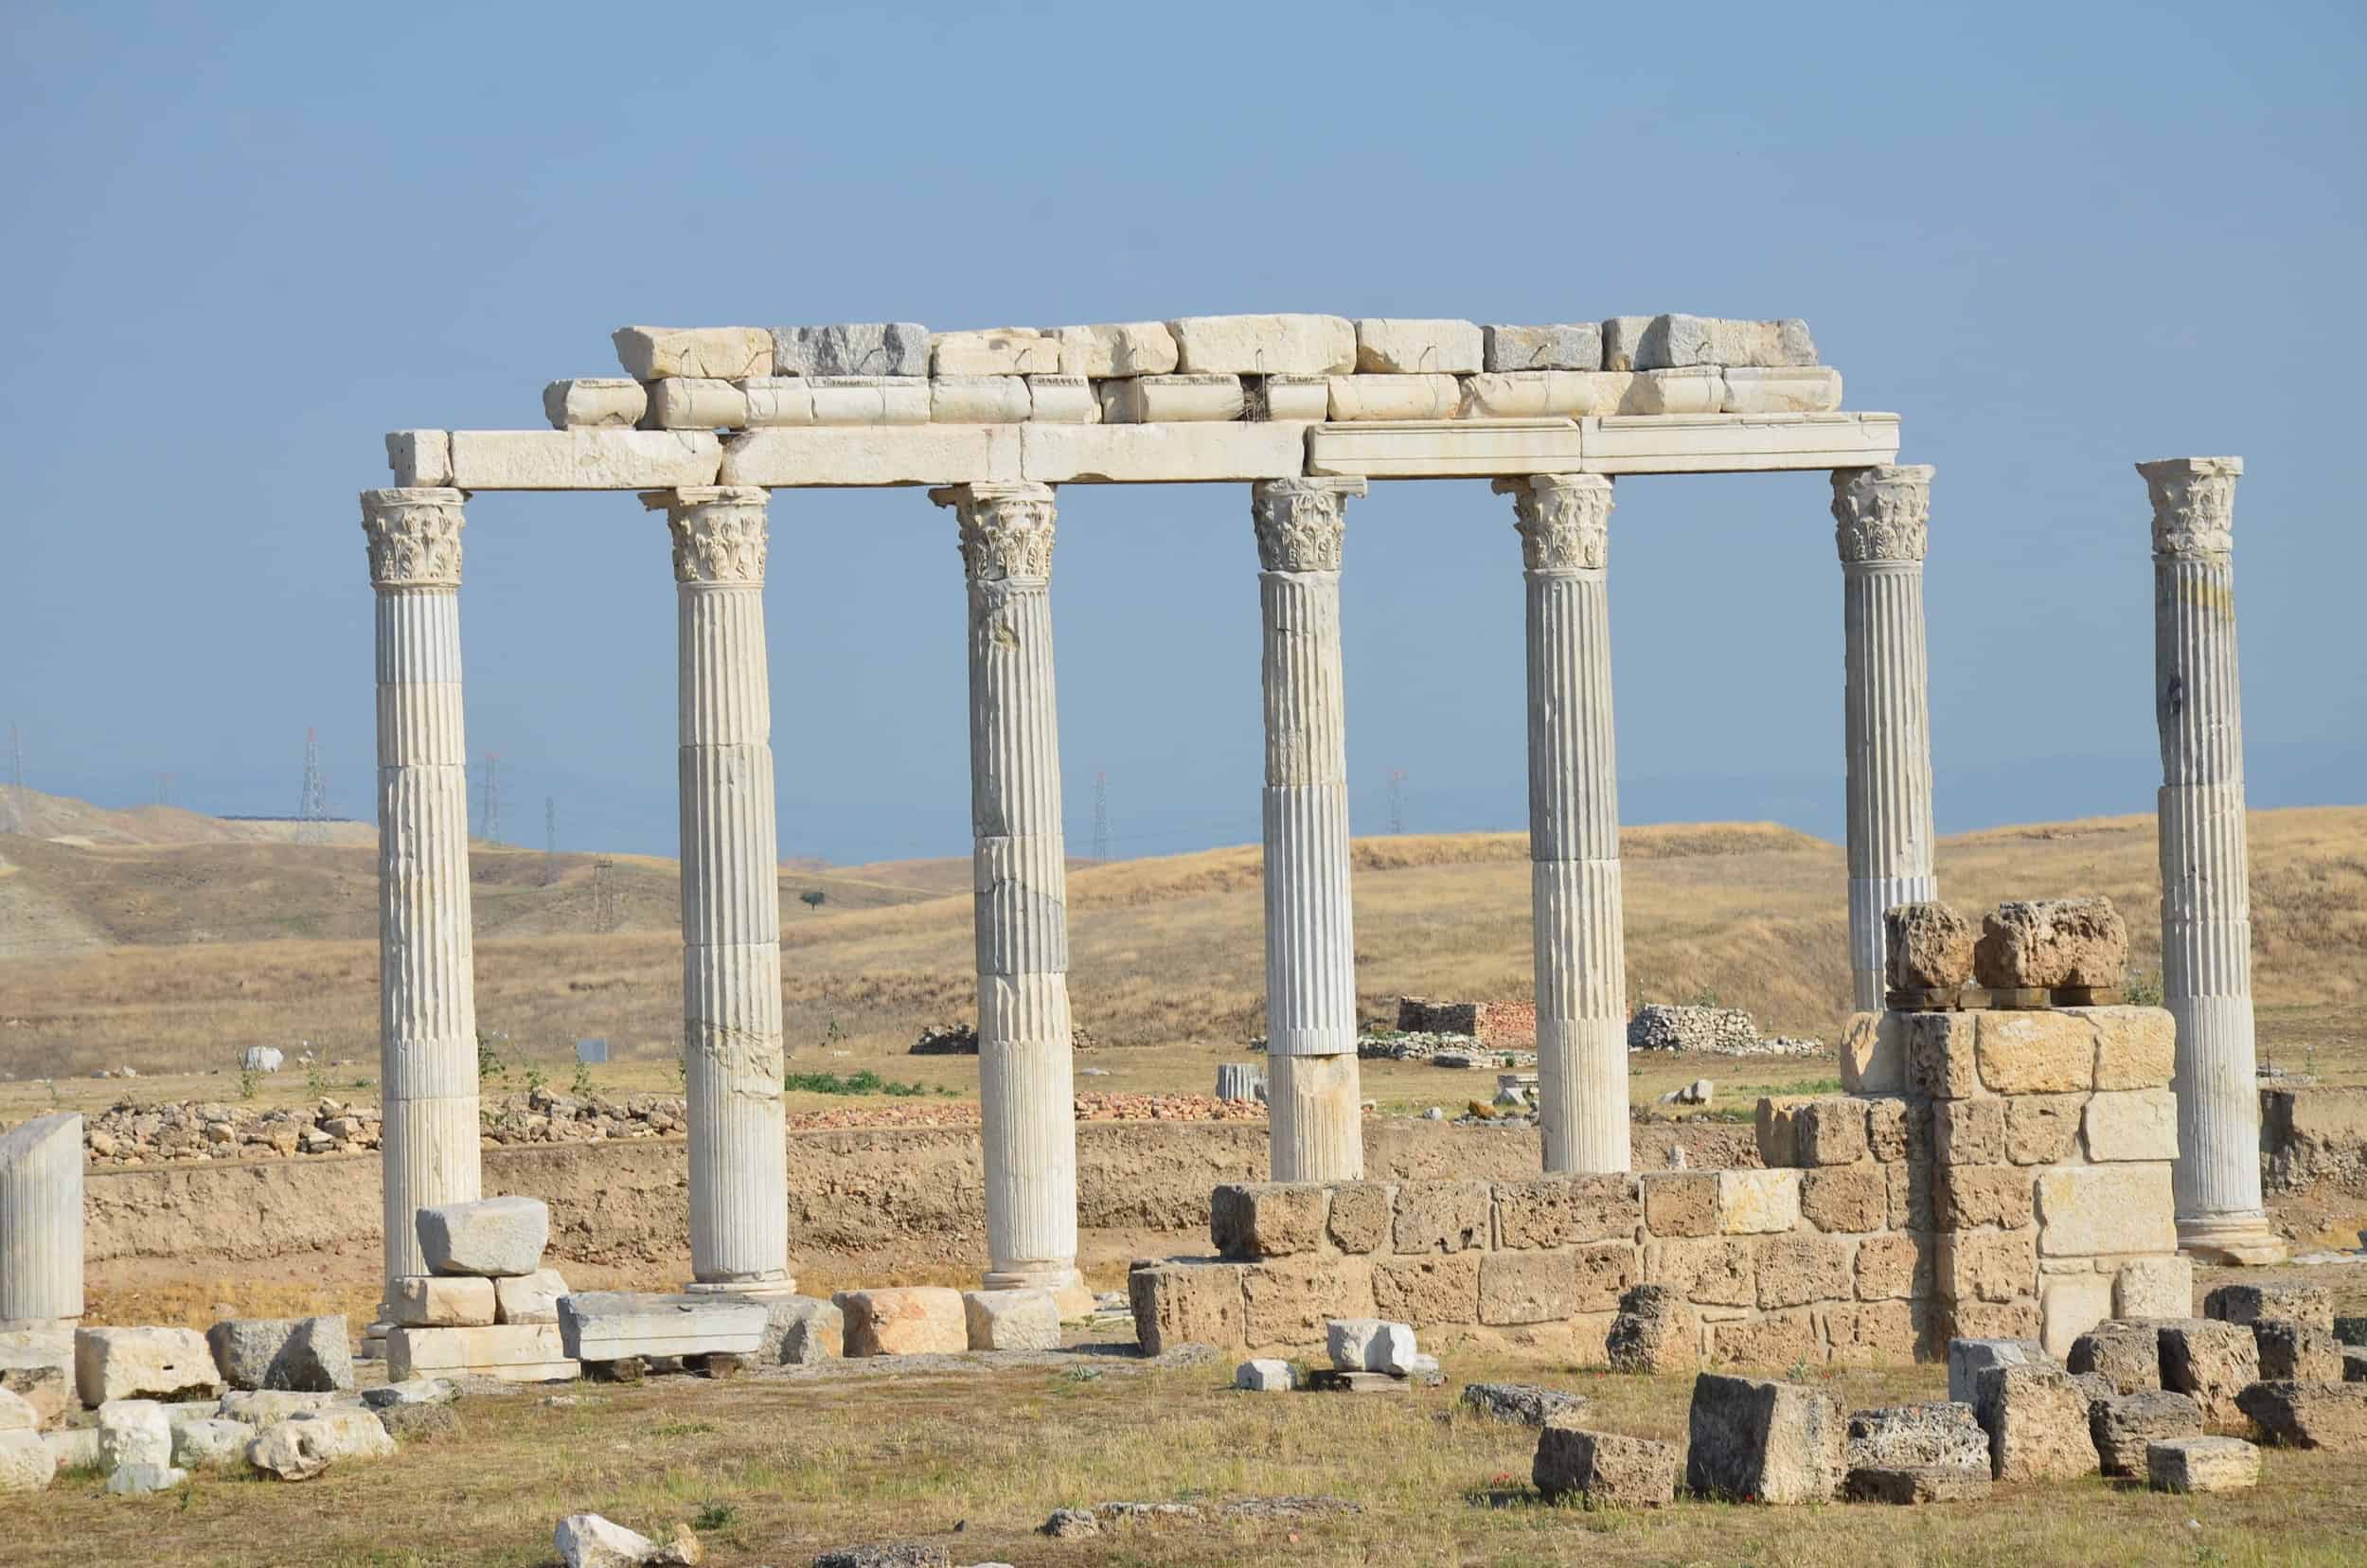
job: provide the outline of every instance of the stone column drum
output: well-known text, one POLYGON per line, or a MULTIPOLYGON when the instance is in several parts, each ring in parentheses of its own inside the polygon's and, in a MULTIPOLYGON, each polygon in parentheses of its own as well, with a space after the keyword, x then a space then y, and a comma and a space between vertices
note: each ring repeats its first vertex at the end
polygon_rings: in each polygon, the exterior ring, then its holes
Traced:
POLYGON ((83 1313, 83 1242, 84 1237, 82 1117, 77 1113, 57 1113, 32 1118, 0 1135, 0 1332, 71 1327, 83 1313))
POLYGON ((954 510, 968 587, 970 741, 972 776, 974 930, 989 1270, 983 1280, 988 1289, 1042 1289, 1056 1292, 1064 1317, 1083 1315, 1093 1306, 1077 1269, 1077 1167, 1065 900, 1065 858, 1049 587, 1056 523, 1054 492, 1040 484, 975 484, 930 491, 933 500, 954 510))
POLYGON ((1266 781, 1263 796, 1263 864, 1271 1172, 1274 1181, 1331 1182, 1361 1179, 1363 1161, 1358 1069, 1339 582, 1346 498, 1366 492, 1362 478, 1264 480, 1252 486, 1253 515, 1261 565, 1266 781))
POLYGON ((376 607, 377 723, 379 769, 383 1219, 384 1267, 391 1301, 392 1280, 427 1272, 413 1221, 418 1208, 478 1199, 481 1179, 463 687, 457 612, 465 495, 459 490, 415 488, 363 491, 361 499, 376 607))
POLYGON ((2150 490, 2155 577, 2155 701, 2163 775, 2158 811, 2165 1006, 2177 1020, 2175 1089, 2180 1124, 2174 1184, 2180 1245, 2217 1262, 2281 1262, 2287 1250, 2265 1218, 2260 1165, 2253 1007, 2251 994, 2247 839, 2232 551, 2232 508, 2240 458, 2190 456, 2138 464, 2150 490))
POLYGON ((1512 495, 1524 562, 1534 969, 1543 1168, 1550 1173, 1623 1172, 1630 1161, 1622 899, 1606 568, 1612 482, 1595 474, 1498 479, 1495 490, 1512 495))
POLYGON ((1878 1012, 1884 1008, 1884 914, 1890 907, 1934 899, 1931 777, 1923 579, 1931 466, 1885 465, 1833 472, 1834 514, 1844 585, 1846 805, 1850 960, 1856 1010, 1878 1012))
POLYGON ((693 1290, 792 1292, 788 1260, 776 820, 762 592, 767 558, 767 491, 752 487, 699 487, 644 493, 644 505, 667 513, 678 592, 679 761, 685 1072, 687 1110, 693 1290))

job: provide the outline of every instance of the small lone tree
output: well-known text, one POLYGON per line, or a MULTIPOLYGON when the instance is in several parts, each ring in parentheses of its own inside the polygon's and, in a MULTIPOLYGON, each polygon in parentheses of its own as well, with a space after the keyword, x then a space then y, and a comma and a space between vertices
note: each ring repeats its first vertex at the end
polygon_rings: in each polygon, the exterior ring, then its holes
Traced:
POLYGON ((819 889, 810 889, 800 895, 801 901, 810 909, 817 912, 826 900, 826 893, 819 889))

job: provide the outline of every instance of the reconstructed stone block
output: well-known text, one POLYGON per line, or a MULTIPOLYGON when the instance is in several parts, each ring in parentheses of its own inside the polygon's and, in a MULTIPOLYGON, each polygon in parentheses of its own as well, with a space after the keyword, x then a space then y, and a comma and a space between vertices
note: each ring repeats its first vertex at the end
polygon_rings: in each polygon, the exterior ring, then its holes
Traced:
POLYGON ((493 1281, 484 1277, 415 1275, 400 1277, 393 1283, 389 1304, 395 1325, 413 1327, 468 1327, 489 1325, 497 1321, 497 1300, 493 1281))
POLYGON ((2018 1096, 1999 1101, 2005 1109, 2005 1158, 2016 1165, 2053 1164, 2073 1158, 2088 1097, 2077 1094, 2018 1096))
POLYGON ((2262 1381, 2337 1382, 2345 1381, 2344 1348, 2328 1328, 2285 1319, 2259 1319, 2251 1324, 2258 1355, 2262 1381))
MULTIPOLYGON (((1732 365, 1766 367, 1816 365, 1815 345, 1806 323, 1797 319, 1756 321, 1701 317, 1679 313, 1648 317, 1638 333, 1624 324, 1615 336, 1633 343, 1631 356, 1635 369, 1690 365, 1732 365)), ((1606 322, 1606 337, 1612 336, 1612 323, 1606 322)), ((1613 318, 1623 324, 1634 318, 1613 318)))
POLYGON ((1975 974, 1982 985, 1995 989, 2030 988, 2116 988, 2123 982, 2128 951, 2126 923, 2108 899, 2098 898, 2007 902, 1986 916, 1975 954, 1975 974))
POLYGON ((1032 416, 1033 400, 1026 380, 1017 375, 938 376, 931 381, 931 419, 936 423, 968 424, 1007 424, 1023 422, 1032 416))
MULTIPOLYGON (((1941 1230, 1968 1230, 1990 1225, 2011 1230, 2027 1227, 2033 1221, 2034 1178, 2031 1169, 2011 1166, 1941 1165, 1935 1168, 1935 1220, 1941 1230)), ((2041 1179, 2062 1173, 2047 1171, 2041 1179)))
POLYGON ((1878 1166, 1863 1165, 1806 1171, 1801 1180, 1801 1208, 1803 1216, 1822 1232, 1864 1233, 1883 1229, 1887 1209, 1887 1179, 1878 1166))
POLYGON ((2183 1319, 2193 1315, 2192 1260, 2174 1255, 2165 1256, 2132 1258, 2121 1264, 2114 1277, 2114 1317, 2131 1319, 2162 1318, 2183 1319))
POLYGON ((1570 419, 1427 420, 1423 419, 1329 423, 1313 427, 1308 435, 1305 463, 1308 475, 1392 478, 1500 477, 1591 471, 1583 459, 1581 431, 1570 419))
POLYGON ((1478 372, 1483 366, 1483 334, 1479 326, 1469 321, 1447 319, 1363 318, 1354 322, 1357 341, 1356 372, 1399 375, 1434 374, 1453 375, 1478 372))
POLYGON ((1531 1471, 1534 1484, 1549 1501, 1575 1493, 1595 1506, 1657 1507, 1673 1503, 1680 1457, 1672 1443, 1626 1435, 1593 1432, 1564 1424, 1569 1417, 1548 1421, 1540 1432, 1531 1471))
POLYGON ((440 430, 411 430, 387 433, 384 439, 394 488, 444 488, 452 485, 452 464, 450 432, 440 430))
POLYGON ((1828 1501, 1838 1494, 1844 1473, 1846 1427, 1839 1405, 1821 1392, 1792 1384, 1705 1373, 1696 1378, 1690 1409, 1686 1484, 1689 1490, 1710 1496, 1773 1504, 1828 1501))
MULTIPOLYGON (((550 382, 543 390, 543 402, 547 420, 554 429, 591 427, 632 428, 638 425, 648 411, 649 394, 641 383, 628 378, 580 378, 550 382)), ((406 432, 398 434, 412 437, 431 434, 440 438, 445 433, 406 432)), ((405 484, 441 484, 442 480, 406 480, 405 484)), ((448 447, 445 457, 447 479, 449 475, 448 447)))
POLYGON ((1819 413, 1840 409, 1844 393, 1840 371, 1826 366, 1767 368, 1735 366, 1722 371, 1724 394, 1718 409, 1725 414, 1748 416, 1786 413, 1819 413))
POLYGON ((1588 322, 1535 326, 1487 325, 1482 328, 1482 368, 1488 372, 1539 371, 1595 371, 1603 368, 1601 324, 1588 322))
POLYGON ((1785 1235, 1761 1243, 1756 1273, 1757 1305, 1763 1309, 1800 1306, 1822 1301, 1851 1299, 1855 1293, 1849 1244, 1835 1238, 1811 1235, 1785 1235))
POLYGON ((1621 400, 1619 411, 1624 414, 1655 415, 1717 415, 1725 395, 1725 383, 1717 369, 1709 365, 1641 370, 1635 374, 1621 400))
POLYGON ((1258 421, 1323 421, 1329 417, 1329 377, 1272 375, 1243 377, 1244 419, 1258 421))
POLYGON ((1947 1100, 1934 1103, 1932 1117, 1935 1158, 1948 1166, 2000 1166, 2006 1163, 2006 1125, 2008 1101, 2000 1097, 1969 1100, 1947 1100))
POLYGON ((1850 1096, 1830 1096, 1810 1100, 1794 1111, 1798 1164, 1809 1167, 1847 1166, 1869 1159, 1866 1102, 1850 1096))
POLYGON ((1717 1180, 1715 1172, 1646 1173, 1639 1177, 1646 1230, 1656 1238, 1704 1237, 1717 1233, 1717 1180))
POLYGON ((385 1351, 389 1381, 465 1372, 516 1381, 569 1381, 579 1374, 578 1364, 563 1348, 561 1327, 552 1325, 500 1325, 489 1327, 431 1328, 395 1327, 387 1334, 385 1351))
POLYGON ((1176 1262, 1134 1269, 1128 1275, 1129 1295, 1140 1346, 1146 1354, 1155 1356, 1183 1344, 1199 1343, 1229 1347, 1245 1343, 1244 1267, 1233 1264, 1176 1262))
POLYGON ((1618 1312, 1605 1341, 1608 1363, 1615 1370, 1647 1374, 1693 1369, 1699 1364, 1700 1349, 1700 1318, 1679 1291, 1665 1284, 1643 1284, 1628 1289, 1618 1299, 1618 1312))
POLYGON ((2067 1357, 2077 1338, 2109 1317, 2111 1309, 2110 1278, 2097 1274, 2068 1274, 2044 1278, 2040 1294, 2042 1342, 2051 1356, 2067 1357))
POLYGON ((1404 1185, 1397 1190, 1393 1230, 1393 1250, 1399 1255, 1486 1249, 1489 1246, 1492 1193, 1488 1184, 1478 1182, 1428 1182, 1404 1185))
POLYGON ((1100 405, 1092 382, 1084 376, 1041 375, 1024 378, 1030 400, 1030 419, 1041 421, 1086 424, 1098 422, 1101 417, 1100 405))
POLYGON ((2174 1161, 2178 1154, 2177 1096, 2167 1088, 2098 1093, 2089 1098, 2085 1111, 2086 1153, 2091 1161, 2174 1161))
POLYGON ((739 384, 716 379, 671 378, 649 383, 645 425, 659 430, 704 430, 743 428, 749 421, 749 398, 739 384))
POLYGON ((1850 1470, 1843 1491, 1847 1501, 1895 1505, 1916 1505, 1932 1503, 1980 1501, 1987 1498, 1992 1481, 1985 1468, 1975 1472, 1955 1467, 1916 1467, 1895 1468, 1866 1467, 1850 1470))
POLYGON ((620 329, 612 335, 620 363, 630 377, 643 383, 676 377, 691 377, 736 381, 773 372, 774 348, 773 332, 759 328, 676 329, 636 326, 620 329))
POLYGON ((416 1216, 419 1243, 432 1274, 494 1277, 533 1274, 549 1238, 548 1206, 541 1200, 517 1195, 424 1207, 416 1216))
MULTIPOLYGON (((845 1315, 845 1345, 848 1357, 959 1352, 969 1348, 969 1327, 961 1292, 942 1287, 907 1287, 837 1292, 832 1299, 845 1315)), ((752 1350, 763 1326, 760 1316, 749 1343, 752 1350)))
POLYGON ((1637 1177, 1624 1174, 1545 1177, 1535 1181, 1496 1183, 1492 1187, 1496 1246, 1501 1249, 1553 1248, 1581 1242, 1633 1239, 1642 1214, 1637 1177))
POLYGON ((2169 1164, 2133 1164, 2041 1169, 2035 1187, 2040 1228, 2039 1248, 2042 1256, 2063 1256, 2138 1253, 2173 1253, 2178 1246, 2169 1164))
POLYGON ((923 377, 929 374, 930 333, 918 323, 862 323, 820 326, 792 326, 772 328, 773 354, 770 368, 777 376, 877 376, 923 377))
POLYGON ((1201 373, 1148 376, 1101 382, 1097 387, 1101 423, 1129 424, 1175 421, 1225 421, 1241 419, 1245 410, 1245 396, 1239 375, 1201 373))
POLYGON ((1951 1402, 1977 1403, 1980 1375, 1991 1368, 2035 1363, 2043 1364, 2046 1359, 2043 1347, 2036 1338, 1956 1338, 1948 1345, 1949 1396, 1951 1402))
POLYGON ((1339 316, 1302 314, 1255 314, 1179 318, 1166 323, 1179 347, 1178 370, 1242 374, 1346 374, 1356 368, 1357 334, 1351 321, 1339 316))
POLYGON ((1990 1465, 1989 1441, 1970 1403, 1951 1400, 1854 1411, 1848 1417, 1846 1457, 1847 1468, 1914 1469, 1936 1467, 1973 1470, 1987 1477, 1990 1465))
POLYGON ((1060 344, 1031 329, 1006 328, 935 333, 931 338, 931 374, 935 377, 1050 374, 1062 371, 1060 344))
POLYGON ((2160 1441, 2201 1435, 2203 1423, 2200 1409, 2189 1396, 2157 1388, 2142 1388, 2090 1404, 2090 1434, 2106 1476, 2126 1476, 2145 1473, 2147 1445, 2160 1441))
POLYGON ((2096 1471, 2098 1457, 2088 1429, 2088 1400, 2068 1374, 2053 1364, 2029 1363, 1992 1367, 1981 1374, 1974 1410, 1989 1436, 1993 1478, 2008 1483, 2074 1478, 2096 1471))
POLYGON ((1387 1250, 1396 1196, 1396 1186, 1387 1183, 1366 1182, 1332 1185, 1326 1233, 1331 1244, 1344 1253, 1362 1254, 1387 1250))
POLYGON ((602 428, 556 431, 451 431, 451 485, 472 490, 652 490, 716 484, 721 449, 715 434, 705 431, 648 431, 602 428))
POLYGON ((1976 928, 1970 920, 1952 907, 1935 900, 1896 905, 1884 912, 1886 968, 1886 984, 1895 990, 1955 990, 1970 980, 1976 928))
POLYGON ((2096 1029, 2097 1046, 2094 1087, 2099 1090, 2124 1090, 2165 1087, 2171 1082, 2175 1060, 2176 1021, 2163 1007, 2103 1007, 2073 1010, 2096 1029))
POLYGON ((1448 420, 1456 418, 1463 400, 1463 388, 1454 376, 1448 375, 1348 375, 1329 378, 1327 416, 1334 422, 1448 420))
POLYGON ((1247 1343, 1259 1345, 1304 1344, 1314 1338, 1330 1319, 1367 1317, 1375 1315, 1374 1266, 1361 1258, 1324 1256, 1278 1259, 1241 1267, 1247 1343))
POLYGON ((1896 1095, 1909 1089, 1906 1016, 1886 1011, 1853 1014, 1845 1025, 1841 1049, 1842 1084, 1845 1092, 1858 1095, 1896 1095))
POLYGON ((1723 1235, 1778 1234, 1794 1230, 1799 1224, 1800 1172, 1796 1170, 1741 1170, 1717 1171, 1717 1227, 1723 1235))
POLYGON ((529 1274, 499 1278, 492 1281, 495 1299, 495 1321, 502 1323, 557 1324, 560 1299, 570 1292, 564 1277, 556 1270, 541 1269, 529 1274))
POLYGON ((1247 1260, 1321 1251, 1326 1238, 1331 1197, 1329 1188, 1319 1183, 1219 1184, 1211 1193, 1211 1239, 1218 1252, 1225 1257, 1247 1260))
POLYGON ((1048 1350, 1061 1347, 1059 1312, 1051 1292, 1039 1290, 970 1291, 961 1293, 970 1350, 1048 1350))
POLYGON ((2266 1320, 2282 1319, 2332 1330, 2334 1327, 2331 1293, 2325 1286, 2302 1283, 2226 1284, 2213 1289, 2204 1298, 2204 1317, 2216 1321, 2247 1325, 2266 1320))
POLYGON ((2152 1490, 2189 1493, 2221 1492, 2251 1488, 2258 1483, 2261 1462, 2257 1447, 2234 1437, 2195 1435, 2150 1443, 2145 1451, 2145 1469, 2152 1490))
POLYGON ((232 1388, 328 1392, 353 1389, 355 1377, 347 1321, 342 1314, 296 1319, 227 1320, 212 1325, 205 1337, 223 1380, 232 1388))
POLYGON ((1974 1098, 1982 1092, 1977 1055, 1979 1013, 1918 1013, 1894 1016, 1902 1018, 1906 1042, 1907 1088, 1910 1093, 1940 1099, 1974 1098))
POLYGON ((2075 1337, 2065 1363, 2072 1373, 2092 1373, 2106 1377, 2121 1395, 2161 1388, 2159 1326, 2150 1322, 2105 1321, 2075 1337))
POLYGON ((75 1377, 79 1396, 83 1405, 94 1408, 115 1399, 170 1400, 221 1394, 223 1382, 205 1336, 194 1329, 161 1327, 101 1327, 77 1329, 74 1338, 75 1377))
POLYGON ((1978 1015, 1979 1062, 1982 1084, 1991 1093, 2008 1095, 2053 1094, 2089 1090, 2092 1085, 2095 1051, 2094 1036, 2085 1020, 2073 1013, 2050 1011, 1994 1011, 1978 1015))
POLYGON ((2248 1326, 2198 1320, 2162 1323, 2159 1331, 2162 1381, 2165 1388, 2193 1397, 2210 1424, 2234 1424, 2242 1417, 2236 1397, 2260 1378, 2257 1346, 2248 1326))
MULTIPOLYGON (((2242 1416, 2250 1417, 2269 1439, 2282 1445, 2350 1453, 2367 1452, 2367 1382, 2305 1383, 2255 1381, 2241 1389, 2234 1401, 2242 1416)), ((2234 1417, 2213 1417, 2215 1423, 2234 1424, 2234 1417)))
POLYGON ((1936 1292, 1942 1299, 1958 1302, 2011 1303, 2031 1297, 2038 1270, 2032 1232, 2025 1228, 2014 1231, 1943 1231, 1934 1238, 1936 1292))
POLYGON ((1062 372, 1069 375, 1107 378, 1172 374, 1179 366, 1176 339, 1165 322, 1152 321, 1055 328, 1047 332, 1060 345, 1062 372))

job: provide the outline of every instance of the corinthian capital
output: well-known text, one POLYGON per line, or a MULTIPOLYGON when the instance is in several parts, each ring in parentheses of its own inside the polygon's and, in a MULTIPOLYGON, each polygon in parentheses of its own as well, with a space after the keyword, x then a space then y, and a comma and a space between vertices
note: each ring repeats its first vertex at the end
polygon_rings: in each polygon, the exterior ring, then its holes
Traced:
POLYGON ((1514 497, 1516 528, 1522 541, 1524 565, 1530 571, 1571 569, 1602 569, 1607 565, 1609 516, 1613 503, 1613 486, 1610 479, 1593 474, 1547 474, 1494 480, 1494 491, 1514 497))
POLYGON ((464 491, 442 488, 373 489, 360 493, 372 585, 381 590, 424 587, 458 587, 461 572, 464 491))
POLYGON ((675 578, 682 583, 762 586, 768 555, 767 491, 759 487, 694 487, 641 492, 645 508, 667 512, 675 578))
POLYGON ((2152 530, 2154 552, 2158 558, 2198 559, 2227 556, 2232 550, 2232 510, 2236 479, 2243 472, 2241 457, 2181 457, 2136 464, 2146 482, 2153 508, 2152 530))
POLYGON ((1056 524, 1056 504, 1052 487, 1036 483, 978 483, 931 490, 932 502, 954 509, 959 528, 958 546, 968 579, 973 582, 1048 579, 1051 571, 1056 524))
POLYGON ((1930 486, 1933 471, 1931 465, 1882 465, 1832 472, 1837 544, 1842 562, 1921 561, 1926 556, 1930 486))
POLYGON ((1341 567, 1344 525, 1344 499, 1366 494, 1366 480, 1358 478, 1287 478, 1254 482, 1252 489, 1253 518, 1261 563, 1266 571, 1294 572, 1337 571, 1341 567))

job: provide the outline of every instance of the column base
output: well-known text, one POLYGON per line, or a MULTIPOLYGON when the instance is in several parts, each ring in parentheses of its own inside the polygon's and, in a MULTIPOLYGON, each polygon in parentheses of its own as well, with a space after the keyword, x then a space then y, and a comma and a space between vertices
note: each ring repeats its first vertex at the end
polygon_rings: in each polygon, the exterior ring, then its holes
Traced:
POLYGON ((2177 1222, 2180 1252, 2202 1262, 2224 1266, 2276 1266, 2289 1260, 2289 1244, 2270 1228, 2263 1214, 2180 1218, 2177 1222))
POLYGON ((1041 1290, 1052 1294, 1062 1322, 1077 1321, 1093 1314, 1097 1305, 1095 1293, 1083 1284, 1079 1272, 1075 1267, 1007 1271, 989 1270, 983 1275, 981 1288, 986 1291, 1041 1290))
POLYGON ((692 1280, 684 1284, 681 1291, 686 1294, 725 1294, 761 1298, 797 1295, 797 1283, 793 1276, 785 1275, 778 1279, 742 1281, 739 1282, 692 1280))

